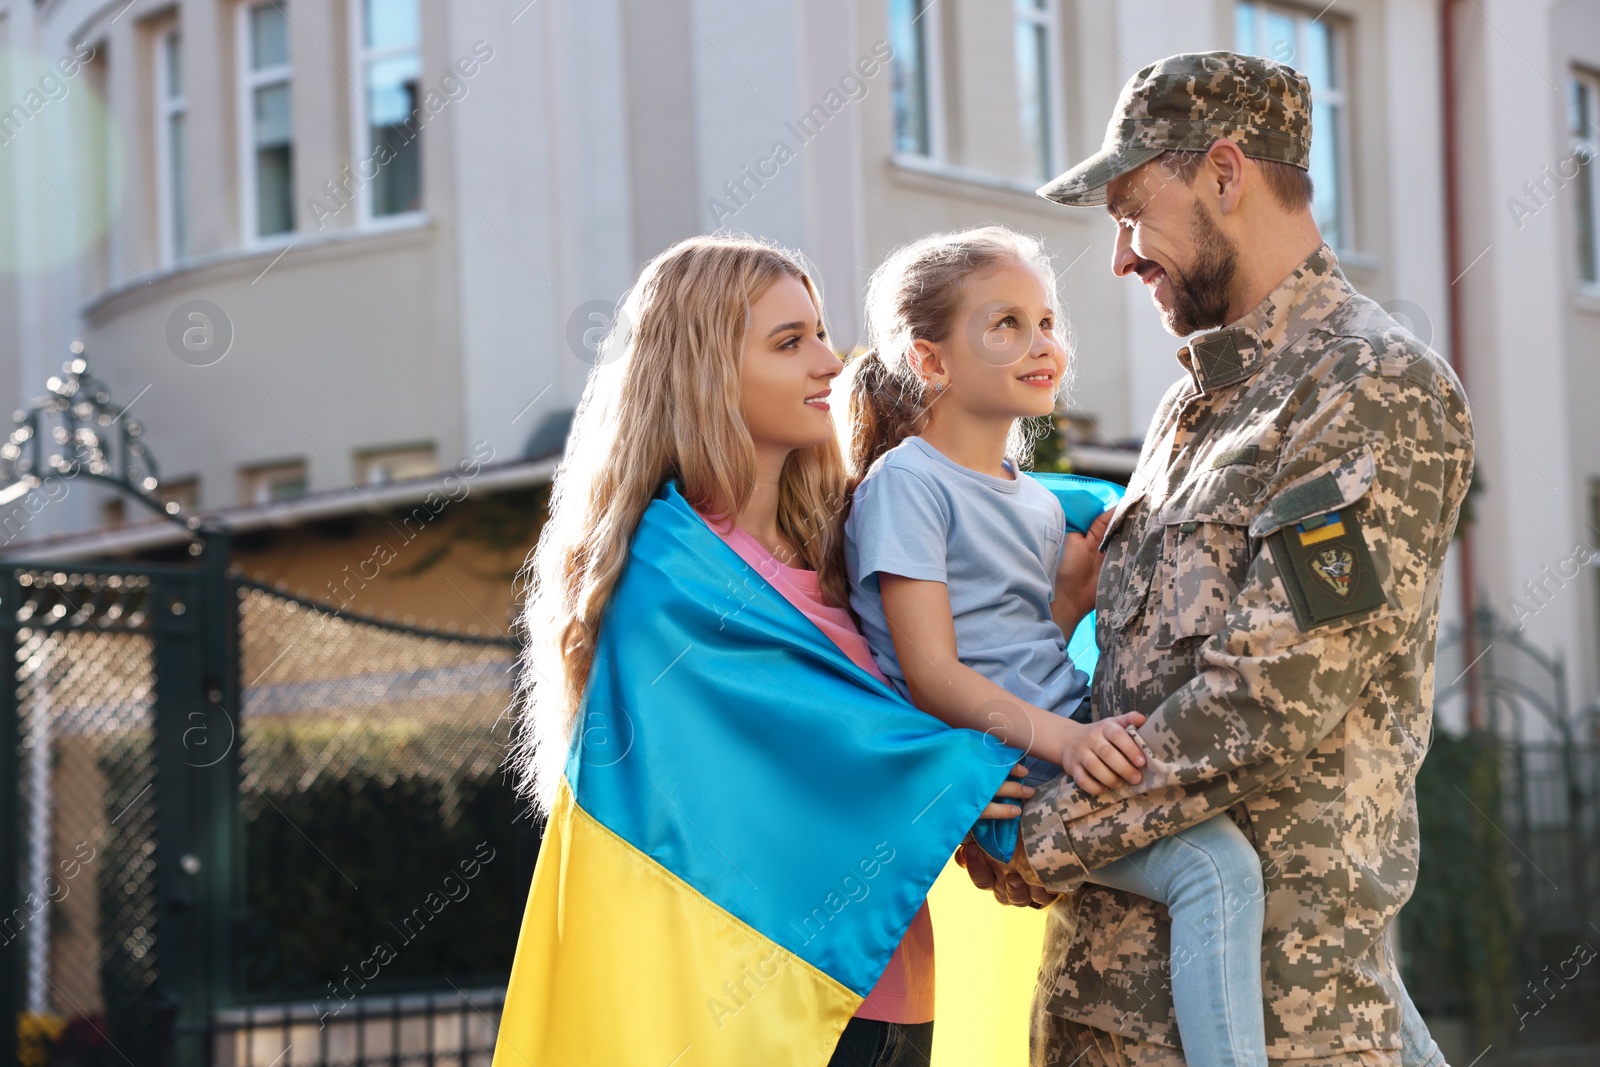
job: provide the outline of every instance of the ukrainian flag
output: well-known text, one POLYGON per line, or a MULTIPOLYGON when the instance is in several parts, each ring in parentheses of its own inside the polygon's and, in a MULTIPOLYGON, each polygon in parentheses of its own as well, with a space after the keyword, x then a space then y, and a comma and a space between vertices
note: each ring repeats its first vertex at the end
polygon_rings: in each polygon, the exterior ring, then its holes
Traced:
MULTIPOLYGON (((756 1063, 824 1067, 845 1025, 877 980, 930 888, 1019 755, 981 733, 948 727, 918 710, 858 666, 715 535, 668 482, 645 510, 626 569, 608 605, 579 723, 535 871, 509 983, 492 1067, 692 1067, 756 1063)), ((1026 931, 1007 940, 1006 965, 1024 967, 1010 982, 1011 1019, 1024 1019, 1018 992, 1032 987, 1040 914, 983 902, 994 916, 1016 911, 1026 931)))

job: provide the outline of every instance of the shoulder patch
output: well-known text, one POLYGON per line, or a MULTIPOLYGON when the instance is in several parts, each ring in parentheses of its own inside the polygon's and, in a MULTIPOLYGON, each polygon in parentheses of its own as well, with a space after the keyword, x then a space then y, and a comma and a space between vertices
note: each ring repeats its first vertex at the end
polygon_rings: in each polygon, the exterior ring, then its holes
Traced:
MULTIPOLYGON (((1279 529, 1267 537, 1298 623, 1303 632, 1324 623, 1369 612, 1388 604, 1354 507, 1331 511, 1279 529)), ((1310 490, 1322 480, 1318 479, 1299 489, 1310 490)))

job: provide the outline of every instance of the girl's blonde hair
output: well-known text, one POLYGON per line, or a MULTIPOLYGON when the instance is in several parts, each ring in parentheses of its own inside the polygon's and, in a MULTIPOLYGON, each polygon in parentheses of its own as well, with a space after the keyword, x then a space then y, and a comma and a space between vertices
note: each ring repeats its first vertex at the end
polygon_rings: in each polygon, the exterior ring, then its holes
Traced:
MULTIPOLYGON (((1061 325, 1059 336, 1068 353, 1068 375, 1073 364, 1065 317, 1060 311, 1057 276, 1047 253, 1036 239, 1001 226, 987 226, 959 232, 931 235, 897 249, 870 277, 866 302, 867 350, 850 361, 835 388, 848 392, 847 464, 852 486, 861 479, 876 459, 925 427, 932 397, 911 363, 912 345, 918 340, 942 343, 954 333, 966 278, 1017 262, 1037 270, 1061 325)), ((1023 419, 1013 424, 1006 451, 1021 466, 1031 465, 1035 435, 1023 419)))
MULTIPOLYGON (((627 561, 634 533, 648 504, 668 478, 679 478, 686 501, 700 510, 732 518, 748 503, 755 483, 755 450, 741 413, 740 360, 752 303, 784 275, 802 282, 821 316, 821 297, 798 254, 747 237, 716 235, 685 239, 651 260, 623 300, 615 324, 597 352, 551 492, 548 521, 520 575, 528 590, 520 621, 524 639, 511 761, 517 791, 546 811, 552 805, 598 643, 601 617, 627 561)), ((836 439, 790 453, 780 475, 778 526, 818 576, 825 598, 839 607, 848 602, 847 583, 834 542, 841 534, 832 514, 843 501, 844 472, 836 439)))

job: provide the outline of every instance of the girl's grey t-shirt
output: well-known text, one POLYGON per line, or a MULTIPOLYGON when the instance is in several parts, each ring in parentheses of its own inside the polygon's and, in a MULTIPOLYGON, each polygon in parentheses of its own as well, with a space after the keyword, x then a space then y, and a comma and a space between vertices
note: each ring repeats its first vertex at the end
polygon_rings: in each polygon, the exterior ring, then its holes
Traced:
POLYGON ((921 438, 913 435, 875 461, 856 491, 844 532, 851 600, 878 666, 904 697, 911 698, 882 609, 878 575, 884 573, 947 584, 960 661, 1015 696, 1046 710, 1071 717, 1085 702, 1089 680, 1066 656, 1067 639, 1049 614, 1065 533, 1064 511, 1051 493, 1039 481, 1013 470, 1014 478, 1004 479, 973 471, 951 460, 921 438))

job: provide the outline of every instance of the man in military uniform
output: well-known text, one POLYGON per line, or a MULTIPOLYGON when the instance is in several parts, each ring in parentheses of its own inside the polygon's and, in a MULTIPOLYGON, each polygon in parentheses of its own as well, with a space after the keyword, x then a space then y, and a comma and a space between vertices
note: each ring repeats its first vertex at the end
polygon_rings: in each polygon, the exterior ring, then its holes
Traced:
MULTIPOLYGON (((1171 997, 1168 912, 1150 899, 1082 882, 1085 872, 1224 811, 1256 846, 1264 872, 1263 994, 1269 1060, 1298 1067, 1400 1063, 1399 986, 1387 930, 1416 884, 1419 845, 1413 781, 1429 744, 1438 606, 1444 561, 1470 477, 1474 448, 1466 398, 1448 365, 1346 281, 1310 212, 1311 97, 1306 79, 1282 64, 1226 52, 1172 56, 1138 72, 1123 89, 1102 150, 1039 191, 1063 205, 1105 205, 1118 225, 1113 271, 1141 279, 1174 335, 1198 334, 1177 353, 1184 373, 1160 402, 1127 493, 1110 520, 1098 593, 1098 663, 1092 691, 1096 718, 1138 709, 1149 718, 1134 734, 1148 758, 1139 783, 1088 795, 1063 774, 1025 804, 1020 845, 1009 869, 964 849, 973 881, 1015 904, 1065 894, 1051 906, 1031 1036, 1035 1065, 1183 1064, 1171 997)), ((1431 1042, 1407 1060, 1442 1063, 1431 1042)))

